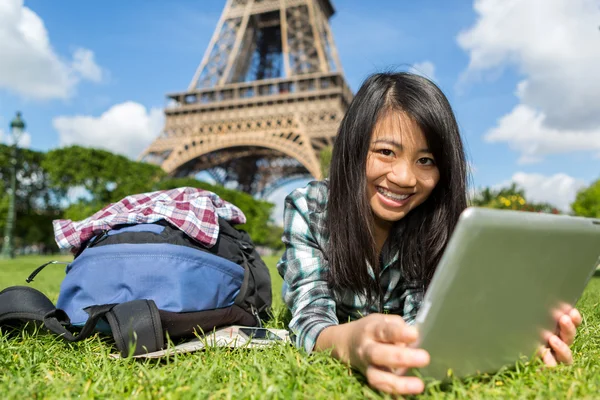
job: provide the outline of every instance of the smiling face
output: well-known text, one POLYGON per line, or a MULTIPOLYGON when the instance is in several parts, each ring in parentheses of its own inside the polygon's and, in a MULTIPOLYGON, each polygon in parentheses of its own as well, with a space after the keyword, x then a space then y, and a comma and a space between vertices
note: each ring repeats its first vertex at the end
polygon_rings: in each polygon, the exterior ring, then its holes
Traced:
POLYGON ((367 194, 374 217, 375 227, 377 231, 389 232, 393 223, 403 218, 412 210, 427 200, 440 179, 439 171, 423 133, 415 121, 403 112, 390 111, 385 113, 376 125, 372 135, 367 158, 366 176, 367 194))

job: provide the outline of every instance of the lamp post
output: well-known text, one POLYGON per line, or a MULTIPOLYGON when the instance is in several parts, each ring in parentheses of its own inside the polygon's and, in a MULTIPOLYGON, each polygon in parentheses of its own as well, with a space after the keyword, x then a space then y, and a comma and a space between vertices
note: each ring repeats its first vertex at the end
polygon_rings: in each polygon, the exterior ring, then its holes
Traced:
POLYGON ((16 186, 17 148, 18 142, 25 128, 25 124, 21 117, 20 112, 16 112, 16 117, 10 122, 10 131, 12 139, 10 163, 11 165, 11 174, 8 212, 5 227, 4 238, 1 255, 0 253, 1 258, 14 258, 14 245, 13 241, 14 227, 16 218, 15 209, 16 186))

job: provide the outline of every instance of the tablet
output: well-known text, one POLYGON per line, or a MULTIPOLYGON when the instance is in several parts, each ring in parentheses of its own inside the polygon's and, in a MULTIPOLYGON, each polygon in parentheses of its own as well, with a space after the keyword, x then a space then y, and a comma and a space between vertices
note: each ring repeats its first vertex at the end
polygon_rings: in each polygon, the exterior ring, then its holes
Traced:
POLYGON ((559 215, 477 208, 468 208, 462 214, 437 268, 416 319, 420 339, 416 346, 429 351, 431 358, 431 365, 410 373, 442 380, 452 376, 459 378, 480 373, 492 373, 507 365, 512 365, 522 357, 532 357, 543 340, 542 335, 545 330, 555 332, 557 327, 553 312, 567 305, 574 305, 598 266, 600 253, 600 220, 559 215))

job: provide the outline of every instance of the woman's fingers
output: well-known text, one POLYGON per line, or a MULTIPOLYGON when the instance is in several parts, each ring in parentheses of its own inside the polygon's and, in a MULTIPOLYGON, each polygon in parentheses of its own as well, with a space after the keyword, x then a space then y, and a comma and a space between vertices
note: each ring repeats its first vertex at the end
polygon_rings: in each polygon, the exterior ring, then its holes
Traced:
POLYGON ((550 348, 546 346, 540 346, 538 353, 540 356, 545 365, 552 367, 557 366, 557 362, 550 348))
POLYGON ((393 373, 380 369, 374 366, 369 366, 365 372, 365 376, 370 386, 381 391, 392 394, 418 394, 424 391, 424 384, 421 379, 414 377, 408 377, 398 376, 393 373))
POLYGON ((573 362, 572 352, 569 346, 562 340, 556 335, 552 335, 549 340, 549 347, 553 350, 556 361, 567 364, 572 364, 573 362))
POLYGON ((366 360, 368 364, 390 369, 401 369, 402 372, 409 368, 417 368, 424 367, 429 364, 430 358, 427 351, 420 349, 414 349, 391 344, 385 344, 374 342, 367 348, 365 354, 366 360))
POLYGON ((544 363, 549 366, 556 366, 558 363, 573 364, 573 357, 572 352, 568 344, 563 341, 560 337, 547 331, 544 331, 543 336, 547 344, 539 348, 538 352, 544 363))
POLYGON ((577 309, 566 303, 562 303, 553 310, 552 314, 557 323, 563 315, 568 315, 576 327, 580 325, 582 321, 582 317, 580 313, 577 309))
POLYGON ((580 326, 582 322, 582 317, 579 311, 575 308, 574 308, 570 310, 569 315, 570 316, 572 321, 576 327, 580 326))
POLYGON ((559 320, 559 335, 563 342, 567 344, 567 345, 571 345, 574 341, 576 334, 577 329, 571 316, 565 313, 559 320))
POLYGON ((414 327, 407 325, 401 317, 396 315, 381 315, 379 320, 374 326, 374 337, 376 341, 383 343, 402 343, 409 344, 415 342, 418 337, 418 332, 414 327))
POLYGON ((356 341, 357 345, 354 349, 355 360, 354 365, 359 367, 373 388, 392 394, 414 394, 421 393, 424 389, 424 384, 419 378, 399 376, 408 369, 424 367, 430 363, 429 354, 424 350, 407 347, 407 344, 415 342, 418 336, 417 330, 413 327, 406 325, 401 317, 393 315, 380 315, 365 317, 365 323, 360 340, 356 341))

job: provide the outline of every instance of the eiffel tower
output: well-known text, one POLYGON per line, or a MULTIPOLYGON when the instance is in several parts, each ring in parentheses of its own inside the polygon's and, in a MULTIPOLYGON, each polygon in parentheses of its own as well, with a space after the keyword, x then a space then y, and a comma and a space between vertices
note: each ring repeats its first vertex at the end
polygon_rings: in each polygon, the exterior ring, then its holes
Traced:
POLYGON ((334 8, 329 0, 228 0, 202 60, 187 90, 167 95, 170 103, 165 109, 166 122, 162 134, 142 153, 141 160, 160 165, 169 175, 176 177, 194 176, 205 170, 219 183, 264 198, 283 185, 297 179, 313 177, 321 180, 319 153, 326 146, 331 145, 339 124, 353 96, 345 80, 329 24, 334 8))

